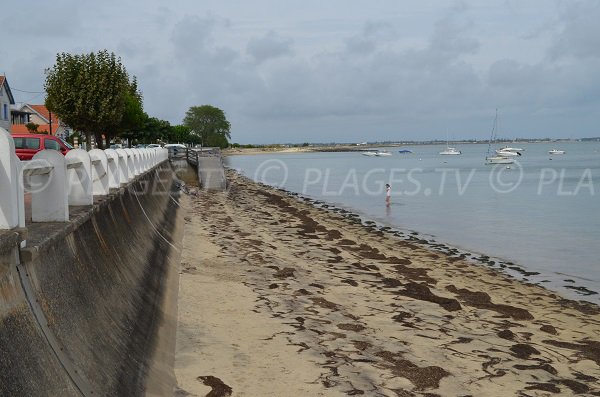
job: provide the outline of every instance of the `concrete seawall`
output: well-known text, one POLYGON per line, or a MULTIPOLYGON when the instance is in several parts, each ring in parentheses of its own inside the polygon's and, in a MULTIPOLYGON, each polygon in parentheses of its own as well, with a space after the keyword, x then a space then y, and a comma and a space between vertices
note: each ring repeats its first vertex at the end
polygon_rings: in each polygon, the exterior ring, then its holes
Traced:
POLYGON ((172 394, 174 383, 173 369, 174 339, 182 216, 172 170, 167 161, 157 168, 141 175, 129 185, 95 203, 93 207, 71 207, 70 223, 40 223, 27 226, 27 248, 19 249, 20 237, 16 232, 0 232, 0 395, 29 395, 70 396, 119 395, 123 396, 172 394))

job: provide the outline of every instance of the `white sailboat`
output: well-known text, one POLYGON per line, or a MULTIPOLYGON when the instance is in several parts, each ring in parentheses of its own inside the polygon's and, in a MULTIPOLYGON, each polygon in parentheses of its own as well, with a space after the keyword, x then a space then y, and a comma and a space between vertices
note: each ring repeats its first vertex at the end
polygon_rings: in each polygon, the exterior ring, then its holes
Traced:
POLYGON ((439 153, 441 155, 461 155, 461 151, 456 149, 457 148, 447 146, 447 148, 439 153))
POLYGON ((447 148, 439 153, 441 155, 461 155, 461 151, 453 147, 450 147, 449 144, 449 139, 447 134, 447 148))
MULTIPOLYGON (((497 150, 495 155, 490 156, 491 147, 493 142, 495 142, 498 129, 498 111, 496 108, 496 113, 491 134, 488 147, 485 164, 511 164, 515 161, 513 157, 518 155, 516 154, 513 156, 504 154, 506 155, 499 154, 497 150)), ((515 151, 510 153, 516 153, 515 151)))

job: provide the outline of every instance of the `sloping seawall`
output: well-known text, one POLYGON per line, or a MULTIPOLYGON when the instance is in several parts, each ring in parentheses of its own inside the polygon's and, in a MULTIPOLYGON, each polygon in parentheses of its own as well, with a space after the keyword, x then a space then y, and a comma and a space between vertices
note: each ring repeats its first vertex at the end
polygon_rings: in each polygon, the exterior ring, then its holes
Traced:
POLYGON ((71 207, 71 221, 67 223, 43 223, 27 225, 27 248, 19 248, 20 238, 16 232, 0 232, 0 395, 101 396, 170 395, 174 384, 173 370, 174 336, 176 324, 176 305, 182 217, 174 175, 167 161, 153 170, 141 175, 127 186, 95 203, 93 207, 71 207))

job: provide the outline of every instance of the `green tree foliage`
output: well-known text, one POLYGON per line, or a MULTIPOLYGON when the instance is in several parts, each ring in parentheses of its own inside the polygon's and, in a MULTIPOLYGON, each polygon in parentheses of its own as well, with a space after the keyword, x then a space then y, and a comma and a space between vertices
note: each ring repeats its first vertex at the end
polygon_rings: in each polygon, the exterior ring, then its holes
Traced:
POLYGON ((146 113, 142 112, 141 121, 136 122, 135 126, 120 133, 120 137, 123 138, 128 139, 130 144, 134 144, 145 143, 143 144, 153 143, 168 142, 169 140, 171 128, 170 123, 167 121, 148 116, 146 113))
POLYGON ((184 125, 177 125, 171 127, 169 138, 169 142, 176 143, 192 144, 193 145, 201 143, 201 139, 199 135, 192 132, 190 128, 184 125))
POLYGON ((118 133, 130 129, 139 119, 142 102, 135 78, 131 81, 125 68, 115 54, 104 50, 95 53, 76 55, 65 53, 57 54, 55 66, 46 70, 46 79, 44 87, 47 93, 46 105, 49 110, 56 114, 67 124, 74 129, 84 132, 89 143, 92 133, 95 137, 97 144, 102 148, 102 134, 106 136, 107 142, 118 133))
POLYGON ((39 125, 35 123, 31 122, 30 122, 26 124, 25 123, 26 129, 27 127, 28 132, 33 133, 38 133, 38 131, 39 125))
POLYGON ((190 107, 184 119, 184 125, 190 129, 190 134, 200 136, 200 143, 204 146, 217 146, 223 148, 229 146, 228 139, 231 139, 230 132, 231 126, 224 113, 221 109, 208 105, 190 107))

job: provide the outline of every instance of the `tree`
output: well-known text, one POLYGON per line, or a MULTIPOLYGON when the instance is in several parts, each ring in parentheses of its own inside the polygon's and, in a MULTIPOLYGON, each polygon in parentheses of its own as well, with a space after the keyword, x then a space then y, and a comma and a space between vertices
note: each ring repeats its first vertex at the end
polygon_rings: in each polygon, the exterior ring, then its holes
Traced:
POLYGON ((169 136, 171 127, 168 121, 161 120, 147 115, 146 113, 142 112, 141 121, 136 123, 135 127, 124 131, 120 133, 120 137, 128 139, 130 144, 134 143, 155 143, 169 140, 169 136))
POLYGON ((184 125, 177 125, 175 126, 171 126, 169 136, 169 141, 175 143, 198 144, 202 141, 199 135, 192 132, 190 128, 184 125))
POLYGON ((135 78, 131 82, 125 68, 115 54, 103 50, 99 52, 80 55, 74 55, 66 53, 57 54, 55 66, 46 70, 46 79, 44 87, 47 94, 45 103, 48 109, 59 116, 64 122, 76 130, 82 131, 86 136, 86 141, 90 142, 91 134, 95 136, 98 146, 103 147, 102 136, 104 135, 108 141, 123 128, 124 115, 128 112, 128 108, 133 109, 133 114, 138 114, 138 107, 141 107, 141 95, 137 90, 137 85, 135 78))
POLYGON ((38 129, 39 125, 35 123, 31 122, 30 122, 26 124, 25 123, 26 129, 27 127, 28 132, 33 133, 38 133, 38 129))
POLYGON ((136 133, 143 129, 148 116, 143 109, 143 101, 141 96, 137 89, 137 82, 135 76, 128 90, 124 94, 124 105, 122 118, 119 124, 107 126, 106 132, 111 136, 122 136, 134 138, 137 138, 136 133))
POLYGON ((197 134, 200 138, 200 143, 204 146, 212 146, 227 147, 230 137, 230 130, 231 126, 224 113, 221 109, 208 105, 190 107, 184 119, 184 125, 190 129, 190 134, 197 134))

